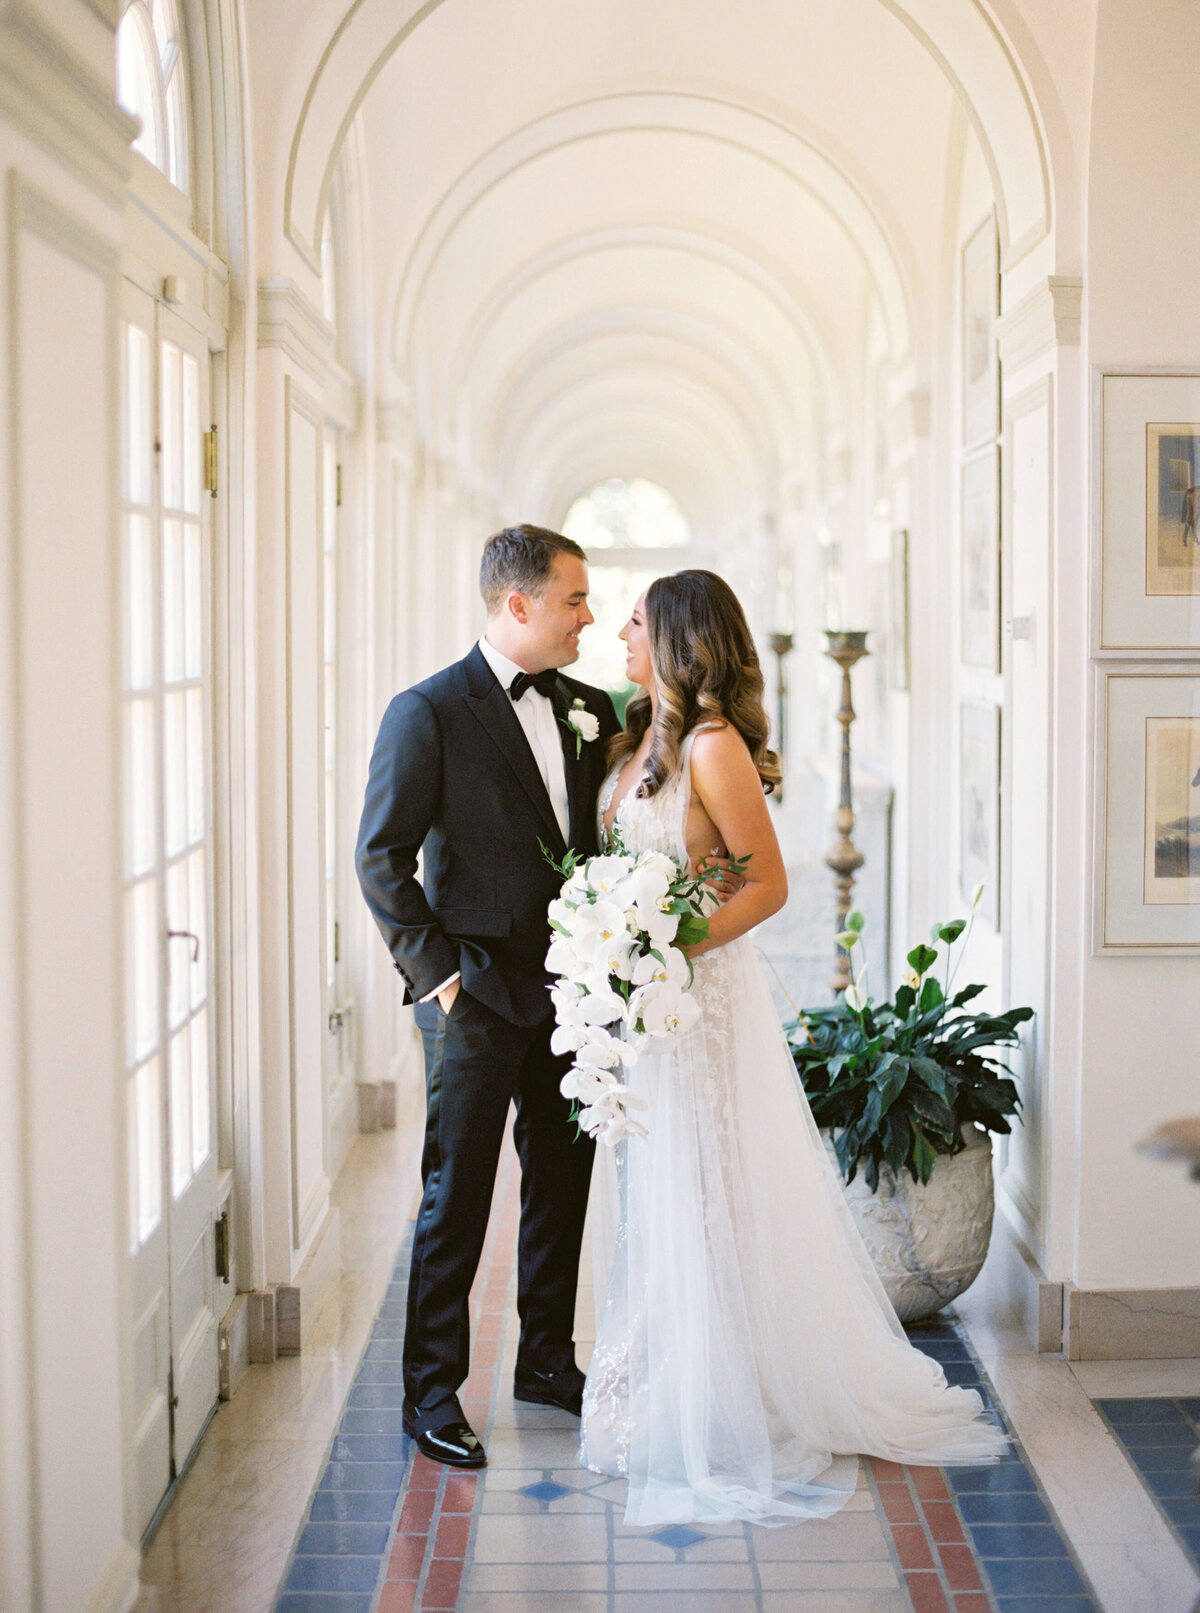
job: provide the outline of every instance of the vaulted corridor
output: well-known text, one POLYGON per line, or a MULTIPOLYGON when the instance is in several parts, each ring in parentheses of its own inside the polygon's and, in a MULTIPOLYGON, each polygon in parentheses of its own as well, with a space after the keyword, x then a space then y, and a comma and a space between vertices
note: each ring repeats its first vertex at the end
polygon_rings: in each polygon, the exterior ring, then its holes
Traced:
POLYGON ((377 1557, 378 1575, 337 1607, 463 1609, 702 1607, 1035 1607, 1185 1610, 1194 1595, 1198 1513, 1183 1478, 1200 1389, 1200 1198, 1185 1169, 1139 1147, 1155 1126, 1195 1115, 1200 919, 1200 305, 1191 290, 1200 238, 1199 16, 1191 0, 757 0, 739 12, 710 0, 518 0, 0 0, 0 154, 5 186, 0 343, 0 1057, 0 1607, 7 1613, 214 1613, 327 1607, 302 1558, 377 1557), (652 577, 709 567, 737 589, 762 660, 784 787, 771 804, 791 898, 756 935, 782 1020, 832 1001, 835 810, 849 788, 871 989, 886 995, 931 926, 977 909, 960 964, 985 1009, 1032 1008, 1012 1061, 1021 1123, 991 1141, 995 1215, 987 1266, 930 1347, 986 1380, 1021 1444, 1021 1502, 984 1503, 867 1466, 844 1539, 825 1526, 635 1547, 613 1493, 572 1475, 571 1429, 506 1398, 513 1312, 502 1200, 482 1290, 475 1388, 496 1458, 460 1508, 400 1443, 370 1519, 313 1499, 338 1439, 397 1440, 386 1351, 416 1193, 424 1099, 420 1037, 355 879, 353 849, 373 739, 391 696, 465 654, 483 631, 478 559, 489 533, 524 520, 569 533, 588 553, 592 613, 577 673, 625 703, 619 629, 652 577), (989 1552, 1009 1523, 1078 1579, 1006 1581, 989 1552), (827 635, 866 633, 849 722, 827 635), (361 1523, 380 1551, 306 1550, 315 1545, 361 1523))

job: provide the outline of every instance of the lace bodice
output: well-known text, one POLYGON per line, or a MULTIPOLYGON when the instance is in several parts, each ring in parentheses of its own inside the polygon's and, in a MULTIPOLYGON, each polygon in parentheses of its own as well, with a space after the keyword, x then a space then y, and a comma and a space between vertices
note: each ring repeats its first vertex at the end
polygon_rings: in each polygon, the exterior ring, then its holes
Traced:
MULTIPOLYGON (((695 731, 685 736, 680 749, 680 768, 654 796, 638 797, 636 782, 629 787, 619 804, 612 827, 619 832, 626 850, 632 853, 647 851, 663 852, 687 866, 686 825, 691 794, 690 757, 695 731)), ((600 843, 607 848, 611 842, 605 828, 605 819, 613 800, 622 766, 629 758, 623 758, 608 775, 601 789, 597 806, 600 843)))

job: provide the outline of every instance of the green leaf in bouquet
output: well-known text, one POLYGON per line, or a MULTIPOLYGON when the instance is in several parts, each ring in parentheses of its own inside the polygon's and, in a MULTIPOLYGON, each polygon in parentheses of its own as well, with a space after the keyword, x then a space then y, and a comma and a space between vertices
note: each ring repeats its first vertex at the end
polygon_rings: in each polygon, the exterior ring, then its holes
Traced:
POLYGON ((709 934, 709 926, 707 918, 690 910, 681 919, 676 932, 676 945, 682 948, 694 946, 707 939, 709 934))

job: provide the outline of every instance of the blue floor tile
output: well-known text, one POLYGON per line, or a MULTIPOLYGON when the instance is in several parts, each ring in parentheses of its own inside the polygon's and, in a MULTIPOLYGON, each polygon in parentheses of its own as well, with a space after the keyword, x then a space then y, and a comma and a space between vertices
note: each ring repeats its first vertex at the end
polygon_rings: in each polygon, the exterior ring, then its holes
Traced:
POLYGON ((1194 1562, 1200 1564, 1200 1525, 1176 1525, 1176 1531, 1186 1547, 1194 1562))
POLYGON ((1066 1547, 1056 1527, 1049 1523, 971 1523, 967 1526, 977 1553, 986 1559, 997 1558, 1013 1559, 1038 1558, 1052 1558, 1066 1555, 1066 1547))
POLYGON ((388 1522, 314 1521, 305 1526, 296 1547, 297 1556, 382 1556, 387 1550, 390 1527, 390 1516, 388 1522))
POLYGON ((407 1465, 403 1462, 389 1463, 332 1461, 327 1466, 320 1482, 320 1489, 381 1491, 392 1490, 398 1495, 407 1465))
POLYGON ((275 1613, 370 1613, 374 1597, 372 1593, 339 1594, 324 1592, 288 1592, 277 1602, 275 1613))
POLYGON ((985 1559, 984 1568, 997 1597, 1050 1597, 1068 1595, 1087 1598, 1087 1588, 1070 1560, 1065 1557, 1035 1559, 985 1559))
POLYGON ((1177 1401, 1176 1403, 1186 1415, 1194 1421, 1200 1424, 1200 1398, 1184 1398, 1177 1401))
POLYGON ((382 1555, 372 1557, 298 1556, 294 1559, 284 1587, 288 1591, 313 1590, 347 1592, 369 1592, 374 1590, 379 1577, 382 1555))
POLYGON ((958 1339, 937 1339, 933 1340, 914 1341, 921 1352, 940 1362, 953 1361, 969 1361, 971 1357, 967 1346, 958 1339))
POLYGON ((1195 1494, 1194 1486, 1190 1468, 1173 1469, 1145 1473, 1143 1477, 1147 1485, 1156 1498, 1163 1500, 1169 1497, 1187 1497, 1195 1494))
POLYGON ((399 1491, 342 1490, 328 1489, 315 1492, 309 1516, 315 1522, 378 1522, 389 1523, 395 1511, 399 1491))
POLYGON ((376 1384, 363 1382, 359 1373, 347 1401, 348 1409, 364 1411, 401 1410, 404 1396, 401 1382, 376 1384))
POLYGON ((1192 1448, 1188 1446, 1131 1447, 1122 1443, 1125 1453, 1138 1469, 1146 1475, 1158 1473, 1186 1473, 1190 1471, 1192 1448))
POLYGON ((354 1381, 356 1386, 365 1386, 376 1385, 403 1388, 403 1364, 399 1357, 392 1359, 364 1361, 360 1366, 354 1381))
POLYGON ((1191 1450, 1197 1443, 1196 1431, 1186 1419, 1179 1418, 1173 1421, 1161 1422, 1138 1422, 1120 1425, 1119 1436, 1124 1444, 1136 1451, 1146 1447, 1177 1447, 1191 1450))
POLYGON ((1029 1523, 1047 1524, 1053 1520, 1040 1496, 1034 1490, 1018 1490, 1009 1492, 963 1491, 958 1496, 958 1505, 964 1520, 970 1524, 1029 1523))
POLYGON ((951 1361, 940 1362, 947 1381, 951 1384, 982 1388, 982 1380, 978 1369, 972 1361, 951 1361))
POLYGON ((1070 1596, 1040 1595, 1036 1593, 1028 1596, 999 1598, 998 1605, 999 1613, 1096 1613, 1096 1605, 1089 1596, 1070 1596))
POLYGON ((1200 1497, 1194 1493, 1186 1496, 1164 1498, 1161 1503, 1164 1512, 1177 1527, 1192 1526, 1200 1527, 1200 1497))
POLYGON ((366 1463, 390 1463, 403 1462, 408 1455, 404 1436, 398 1433, 393 1435, 355 1434, 339 1434, 334 1437, 330 1458, 331 1462, 366 1463))
POLYGON ((344 1413, 338 1431, 339 1438, 343 1436, 376 1436, 393 1438, 404 1434, 402 1411, 398 1405, 390 1409, 373 1409, 351 1408, 344 1413))
POLYGON ((393 1361, 401 1363, 403 1352, 403 1341, 399 1339, 374 1339, 367 1345, 363 1360, 371 1362, 393 1361))
POLYGON ((1185 1420, 1176 1402, 1159 1399, 1097 1400, 1097 1405, 1109 1421, 1123 1429, 1129 1425, 1149 1423, 1180 1423, 1185 1420))
POLYGON ((981 1492, 1000 1493, 1020 1491, 1034 1491, 1036 1487, 1029 1471, 1019 1459, 1006 1459, 990 1467, 951 1469, 948 1473, 949 1482, 956 1493, 981 1492))

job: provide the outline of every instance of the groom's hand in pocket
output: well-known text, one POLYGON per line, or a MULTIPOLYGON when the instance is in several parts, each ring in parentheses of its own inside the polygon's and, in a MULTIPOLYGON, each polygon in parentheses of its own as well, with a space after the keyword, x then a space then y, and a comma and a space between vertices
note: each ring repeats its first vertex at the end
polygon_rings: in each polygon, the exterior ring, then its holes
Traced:
POLYGON ((456 979, 438 994, 438 1002, 444 1014, 449 1015, 461 988, 461 979, 456 979))

